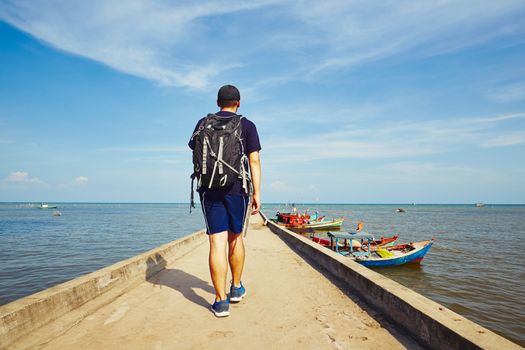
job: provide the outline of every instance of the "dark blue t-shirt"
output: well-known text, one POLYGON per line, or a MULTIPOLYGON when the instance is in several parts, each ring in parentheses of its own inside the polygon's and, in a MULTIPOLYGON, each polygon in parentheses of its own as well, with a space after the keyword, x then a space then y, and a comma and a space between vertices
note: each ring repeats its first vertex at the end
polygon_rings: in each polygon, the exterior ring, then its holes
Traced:
MULTIPOLYGON (((241 126, 242 140, 245 154, 248 155, 253 152, 260 151, 261 147, 257 130, 255 124, 246 118, 244 116, 241 120, 241 126)), ((239 180, 229 187, 221 190, 213 190, 207 189, 206 192, 213 192, 219 195, 230 194, 243 195, 242 182, 243 181, 239 180)), ((220 117, 228 118, 236 115, 234 112, 221 111, 214 114, 220 117)), ((194 142, 190 139, 188 145, 193 151, 194 147, 194 142)), ((197 131, 199 124, 206 118, 201 118, 197 123, 194 132, 197 131)), ((205 191, 205 188, 200 188, 201 193, 205 191)))

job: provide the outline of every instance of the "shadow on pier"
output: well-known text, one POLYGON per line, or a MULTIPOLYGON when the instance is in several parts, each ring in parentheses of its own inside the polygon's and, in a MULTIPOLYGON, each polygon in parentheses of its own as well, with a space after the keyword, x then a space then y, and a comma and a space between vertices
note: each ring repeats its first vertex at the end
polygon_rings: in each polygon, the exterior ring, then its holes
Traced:
POLYGON ((163 286, 171 288, 179 292, 188 300, 209 310, 210 302, 208 301, 194 291, 200 289, 213 295, 216 293, 213 288, 208 282, 204 281, 199 278, 180 269, 172 269, 166 268, 167 262, 160 254, 156 254, 155 259, 149 257, 147 261, 146 281, 154 285, 162 287, 163 286))

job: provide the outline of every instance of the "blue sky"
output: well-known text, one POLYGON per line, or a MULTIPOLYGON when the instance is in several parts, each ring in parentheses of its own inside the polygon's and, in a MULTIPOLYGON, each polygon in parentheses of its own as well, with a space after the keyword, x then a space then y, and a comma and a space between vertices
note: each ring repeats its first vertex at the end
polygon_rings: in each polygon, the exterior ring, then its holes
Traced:
POLYGON ((262 199, 268 202, 423 203, 525 203, 525 21, 524 1, 481 2, 477 1, 300 1, 50 1, 1 1, 0 6, 0 201, 61 201, 188 202, 192 156, 186 145, 197 119, 215 110, 216 90, 227 82, 240 87, 241 113, 256 123, 261 139, 263 176, 262 199))

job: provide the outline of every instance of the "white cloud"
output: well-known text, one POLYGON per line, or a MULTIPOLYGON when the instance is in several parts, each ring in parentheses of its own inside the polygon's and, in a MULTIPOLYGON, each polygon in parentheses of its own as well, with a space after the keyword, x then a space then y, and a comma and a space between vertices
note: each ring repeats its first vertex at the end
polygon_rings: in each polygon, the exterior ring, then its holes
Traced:
POLYGON ((516 0, 496 2, 444 1, 435 2, 389 1, 376 4, 368 2, 357 2, 336 0, 319 2, 315 1, 301 2, 295 6, 295 14, 309 26, 316 37, 315 44, 323 47, 326 57, 313 65, 311 73, 318 73, 324 70, 351 66, 405 53, 411 56, 428 56, 455 51, 501 37, 523 34, 525 27, 519 20, 509 21, 504 20, 524 10, 523 3, 516 0))
POLYGON ((133 147, 112 147, 99 149, 103 152, 122 153, 127 157, 130 155, 133 157, 125 159, 126 162, 141 162, 156 163, 168 165, 179 164, 183 162, 180 156, 183 155, 189 155, 190 150, 187 145, 181 146, 159 145, 152 144, 154 145, 145 145, 133 147))
POLYGON ((513 83, 511 84, 500 86, 496 88, 492 91, 486 94, 487 98, 500 102, 511 102, 523 100, 525 99, 525 81, 523 82, 513 83))
POLYGON ((482 124, 487 123, 492 123, 496 122, 512 120, 517 119, 525 119, 525 113, 514 113, 510 114, 504 114, 492 117, 475 118, 465 119, 466 124, 474 123, 478 123, 482 124))
POLYGON ((151 145, 144 145, 146 146, 134 147, 113 147, 100 149, 103 151, 119 152, 140 153, 177 153, 188 152, 187 146, 173 146, 151 145))
POLYGON ((492 138, 487 140, 482 143, 482 147, 487 148, 502 147, 515 145, 525 143, 525 132, 510 132, 507 134, 503 135, 492 138))
POLYGON ((217 55, 204 54, 199 58, 189 57, 185 50, 193 42, 200 31, 198 20, 235 12, 254 9, 267 5, 271 1, 235 1, 181 2, 169 4, 165 2, 144 0, 126 1, 71 1, 55 0, 26 2, 7 1, 0 3, 0 18, 59 49, 100 62, 122 72, 155 81, 163 85, 178 86, 200 89, 206 87, 209 79, 226 70, 237 67, 240 63, 232 62, 220 62, 217 55))
POLYGON ((7 181, 14 182, 22 182, 27 180, 29 174, 27 172, 17 171, 18 172, 13 172, 8 175, 7 180, 7 181))
POLYGON ((89 179, 88 177, 84 176, 79 176, 75 178, 74 182, 78 185, 84 185, 88 183, 89 179))
POLYGON ((276 192, 280 192, 287 191, 288 189, 288 187, 285 182, 281 181, 274 181, 270 183, 270 189, 276 192))
POLYGON ((438 120, 428 120, 416 122, 404 122, 370 126, 361 126, 356 123, 347 126, 343 124, 336 131, 322 132, 306 137, 302 135, 286 134, 283 139, 266 140, 269 145, 264 148, 266 161, 282 163, 307 163, 320 160, 341 159, 401 159, 453 152, 459 148, 497 147, 520 143, 525 141, 525 133, 506 134, 509 132, 498 130, 495 126, 510 120, 521 119, 525 117, 525 113, 512 114, 493 117, 475 118, 454 118, 438 120))
POLYGON ((29 173, 22 171, 15 171, 17 172, 12 172, 7 176, 6 181, 10 183, 27 184, 42 184, 43 182, 39 179, 36 177, 31 177, 30 178, 29 173))
POLYGON ((349 175, 348 180, 354 182, 365 182, 379 184, 389 184, 390 186, 408 189, 411 191, 418 188, 447 188, 447 186, 469 186, 475 184, 483 184, 494 183, 504 178, 506 178, 507 174, 503 174, 497 169, 492 168, 460 165, 440 164, 432 162, 402 161, 397 162, 382 164, 376 169, 368 169, 363 172, 356 172, 349 175))
POLYGON ((391 172, 395 172, 404 176, 409 175, 413 177, 417 177, 422 175, 437 174, 435 173, 443 174, 445 173, 455 175, 458 173, 463 173, 474 174, 480 170, 466 166, 451 166, 437 165, 433 163, 429 162, 420 163, 414 162, 406 161, 404 162, 390 163, 383 166, 383 168, 391 174, 391 172))
POLYGON ((239 1, 186 1, 170 2, 147 0, 121 1, 114 0, 72 1, 59 0, 23 2, 8 0, 0 2, 0 18, 61 50, 99 62, 119 71, 170 86, 179 86, 196 89, 206 89, 212 80, 235 69, 245 67, 256 75, 249 80, 273 85, 303 79, 309 73, 316 74, 325 70, 352 66, 401 54, 411 57, 432 55, 455 51, 501 37, 520 37, 524 32, 523 21, 516 20, 524 10, 524 2, 516 0, 484 2, 446 0, 437 2, 391 1, 377 3, 340 0, 328 0, 321 2, 310 0, 296 2, 271 0, 239 1), (253 70, 254 58, 270 52, 272 58, 262 65, 274 72, 269 76, 263 66, 253 70), (223 21, 225 15, 242 12, 228 27, 223 21), (232 50, 224 47, 231 43, 232 50))

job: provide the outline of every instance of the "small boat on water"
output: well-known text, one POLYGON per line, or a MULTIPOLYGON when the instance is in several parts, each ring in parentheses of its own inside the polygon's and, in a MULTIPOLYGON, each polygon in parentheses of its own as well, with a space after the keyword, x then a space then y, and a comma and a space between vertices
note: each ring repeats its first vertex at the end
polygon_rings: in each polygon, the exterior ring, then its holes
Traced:
POLYGON ((485 204, 481 202, 478 202, 474 205, 479 208, 480 207, 484 207, 485 205, 485 204))
POLYGON ((368 267, 379 267, 403 265, 410 263, 420 263, 423 259, 428 251, 431 247, 434 241, 433 239, 425 241, 415 242, 372 250, 369 255, 363 255, 355 257, 356 262, 368 267))
POLYGON ((56 205, 50 205, 46 203, 43 203, 43 202, 38 206, 37 207, 37 208, 42 209, 55 209, 59 207, 56 205))
POLYGON ((55 211, 51 214, 55 217, 57 217, 62 215, 60 211, 55 211))
POLYGON ((296 212, 290 213, 282 213, 278 212, 275 219, 270 219, 277 224, 283 226, 287 228, 300 229, 304 229, 327 230, 340 228, 344 222, 344 218, 337 218, 329 219, 324 216, 320 217, 316 215, 316 219, 312 219, 310 215, 306 214, 301 214, 296 212))
POLYGON ((423 259, 435 240, 434 239, 418 242, 411 242, 407 244, 402 244, 389 247, 380 247, 374 250, 371 243, 374 239, 373 235, 366 233, 356 233, 352 234, 347 232, 328 232, 331 242, 330 246, 337 252, 351 258, 362 265, 368 267, 377 267, 396 266, 411 263, 420 263, 423 259), (348 250, 341 250, 339 240, 343 240, 345 246, 347 246, 346 241, 349 240, 350 242, 348 250), (353 240, 361 240, 361 248, 354 249, 353 240))
POLYGON ((398 208, 394 211, 397 213, 405 213, 406 211, 406 210, 402 208, 398 208))
MULTIPOLYGON (((370 243, 371 249, 374 250, 374 247, 386 247, 393 246, 399 237, 400 236, 394 236, 390 237, 381 237, 378 239, 372 240, 370 243)), ((325 239, 318 237, 313 236, 312 238, 311 236, 312 241, 313 241, 322 245, 326 247, 330 247, 330 243, 331 244, 329 239, 325 239)), ((359 247, 363 246, 359 243, 360 244, 354 244, 353 247, 359 247)), ((341 248, 344 248, 344 246, 340 245, 341 248)))

